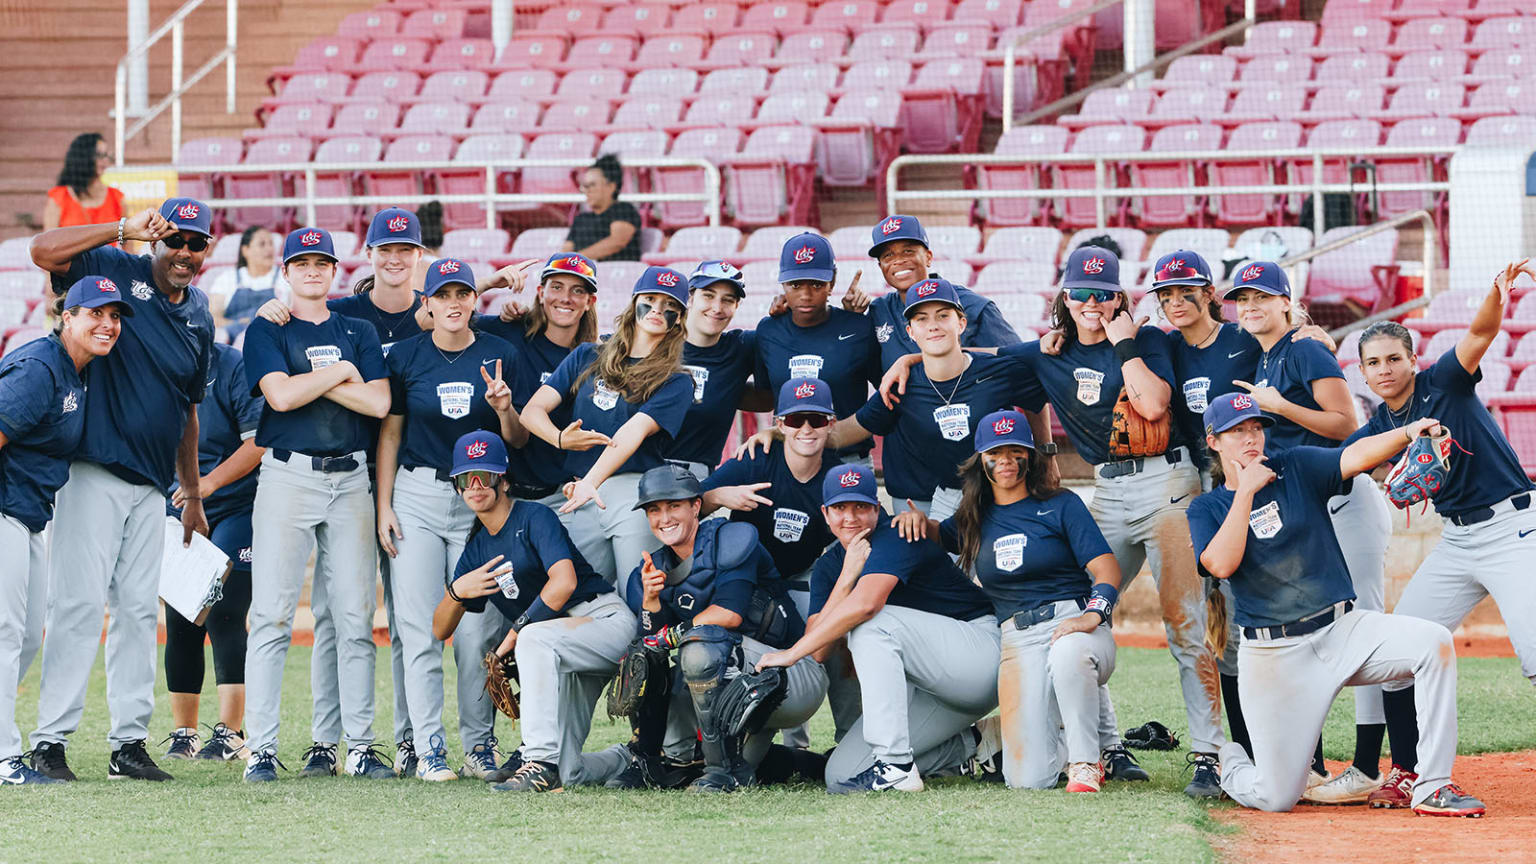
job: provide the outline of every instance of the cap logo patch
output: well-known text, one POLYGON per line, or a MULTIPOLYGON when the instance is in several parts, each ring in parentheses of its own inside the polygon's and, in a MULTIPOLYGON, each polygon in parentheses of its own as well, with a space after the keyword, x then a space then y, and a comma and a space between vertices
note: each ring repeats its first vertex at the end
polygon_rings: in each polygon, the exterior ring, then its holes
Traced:
POLYGON ((816 391, 815 385, 809 382, 806 382, 796 386, 794 394, 797 399, 803 399, 808 398, 814 395, 816 391))
POLYGON ((1432 462, 1434 458, 1431 454, 1425 453, 1420 453, 1415 460, 1422 464, 1428 464, 1432 462))
POLYGON ((804 264, 812 262, 815 256, 815 250, 812 246, 806 245, 795 251, 793 258, 796 263, 804 264))
POLYGON ((1082 265, 1083 273, 1091 275, 1096 275, 1102 273, 1106 262, 1104 258, 1094 257, 1084 261, 1082 265))
POLYGON ((1001 418, 993 422, 992 427, 994 434, 999 435, 1003 435, 1011 433, 1015 427, 1015 421, 1010 418, 1001 418))
POLYGON ((839 482, 840 486, 844 488, 852 488, 858 486, 861 478, 859 472, 851 470, 840 475, 839 482))
POLYGON ((1255 406, 1250 396, 1239 394, 1234 396, 1231 403, 1233 408, 1239 410, 1247 410, 1255 406))
POLYGON ((445 260, 438 263, 438 271, 440 275, 447 275, 457 273, 460 269, 460 265, 458 261, 452 260, 445 260))
POLYGON ((118 290, 114 282, 105 277, 100 277, 97 283, 98 290, 105 293, 116 293, 118 290))
POLYGON ((487 445, 484 441, 476 440, 466 446, 466 454, 468 458, 473 459, 481 458, 485 456, 488 449, 487 445))
POLYGON ((1251 281, 1263 275, 1264 269, 1262 265, 1254 265, 1244 269, 1240 274, 1239 279, 1244 282, 1251 281))
POLYGON ((916 286, 915 292, 917 297, 922 298, 927 297, 937 292, 937 285, 932 282, 925 282, 916 286))
POLYGON ((308 231, 301 235, 299 239, 301 245, 307 247, 319 245, 322 237, 319 231, 308 231))
POLYGON ((406 230, 409 224, 408 218, 404 216, 396 216, 387 221, 387 227, 390 232, 395 233, 401 232, 406 230))
POLYGON ((880 227, 882 234, 888 236, 901 228, 902 221, 899 217, 893 217, 886 220, 880 227))
POLYGON ((186 203, 179 206, 176 211, 177 218, 182 219, 195 219, 199 216, 200 209, 198 205, 193 203, 186 203))
POLYGON ((661 286, 669 288, 678 286, 678 280, 677 275, 672 271, 658 273, 656 277, 656 283, 661 286))

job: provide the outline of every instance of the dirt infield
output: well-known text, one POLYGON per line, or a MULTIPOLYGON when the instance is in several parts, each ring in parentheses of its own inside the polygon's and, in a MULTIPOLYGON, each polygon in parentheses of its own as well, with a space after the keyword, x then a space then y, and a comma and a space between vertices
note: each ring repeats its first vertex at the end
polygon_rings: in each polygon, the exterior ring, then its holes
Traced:
MULTIPOLYGON (((1264 862, 1268 864, 1312 864, 1329 861, 1453 862, 1457 864, 1536 862, 1536 751, 1457 757, 1454 775, 1468 793, 1480 797, 1489 807, 1488 815, 1479 819, 1417 817, 1404 810, 1372 810, 1363 806, 1327 807, 1302 804, 1290 813, 1273 814, 1243 809, 1224 811, 1216 818, 1240 829, 1240 833, 1213 839, 1218 856, 1227 862, 1264 862)), ((1329 763, 1330 771, 1342 770, 1348 763, 1329 763)))
MULTIPOLYGON (((1493 636, 1456 634, 1455 645, 1458 657, 1510 658, 1515 656, 1512 646, 1506 636, 1493 636)), ((1162 636, 1143 633, 1126 633, 1117 631, 1114 638, 1119 647, 1158 648, 1166 649, 1167 645, 1166 639, 1162 636)), ((1535 840, 1532 847, 1536 847, 1535 840)))

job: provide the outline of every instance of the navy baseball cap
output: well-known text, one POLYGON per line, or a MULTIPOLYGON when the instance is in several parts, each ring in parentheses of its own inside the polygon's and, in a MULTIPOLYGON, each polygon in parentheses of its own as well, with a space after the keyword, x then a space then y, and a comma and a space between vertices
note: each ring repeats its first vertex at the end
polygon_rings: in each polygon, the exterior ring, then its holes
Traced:
POLYGON ((563 252, 550 256, 540 274, 538 280, 542 283, 548 276, 564 274, 575 276, 587 282, 594 292, 597 290, 597 273, 595 263, 585 255, 573 252, 563 252))
POLYGON ((1063 289, 1081 288, 1123 291, 1119 278, 1119 260, 1115 254, 1104 248, 1093 246, 1085 246, 1072 251, 1063 274, 1063 289))
POLYGON ((806 232, 795 236, 786 241, 781 251, 778 280, 781 284, 802 280, 833 282, 835 277, 835 260, 830 243, 824 236, 811 232, 806 232))
POLYGON ((818 413, 835 417, 836 412, 833 406, 830 386, 820 379, 809 377, 791 378, 780 388, 775 414, 780 417, 798 413, 818 413))
POLYGON ((897 240, 910 240, 920 243, 926 248, 931 248, 926 232, 918 219, 910 215, 898 214, 889 216, 873 227, 871 238, 871 246, 868 253, 870 257, 878 257, 880 248, 886 243, 897 240))
POLYGON ((687 279, 678 271, 669 267, 649 266, 641 275, 633 288, 632 295, 647 293, 663 293, 673 298, 686 310, 688 303, 688 296, 686 286, 687 279))
POLYGON ((112 280, 103 276, 88 276, 79 280, 70 287, 65 298, 64 309, 83 308, 87 309, 99 307, 115 303, 119 305, 121 314, 125 316, 132 316, 134 311, 112 280))
POLYGON ((1269 295, 1291 297, 1289 281, 1283 269, 1274 262, 1266 261, 1256 261, 1244 264, 1234 274, 1234 284, 1223 293, 1223 300, 1230 299, 1238 292, 1247 288, 1253 288, 1269 295))
POLYGON ((309 254, 317 254, 330 258, 333 262, 339 260, 335 253, 332 238, 329 232, 324 229, 312 227, 301 227, 289 233, 285 239, 282 259, 284 264, 297 257, 309 254))
POLYGON ((1033 450, 1035 446, 1032 431, 1024 414, 1014 410, 1000 410, 986 415, 979 420, 975 433, 975 452, 982 453, 1003 446, 1020 446, 1033 450))
POLYGON ((688 469, 670 462, 647 470, 640 478, 637 489, 637 502, 631 510, 642 510, 645 505, 662 501, 675 501, 688 500, 702 497, 701 484, 696 476, 688 469))
POLYGON ((411 211, 401 208, 387 208, 376 213, 371 220, 366 236, 365 246, 372 248, 388 244, 401 243, 423 247, 419 218, 411 211))
POLYGON ((162 203, 159 214, 172 223, 178 230, 194 232, 211 238, 211 209, 205 204, 193 198, 171 198, 162 203))
POLYGON ((745 298, 745 282, 741 270, 728 262, 721 260, 711 260, 700 263, 688 279, 688 287, 690 292, 721 282, 730 283, 738 299, 745 298))
POLYGON ((910 319, 918 305, 930 303, 942 303, 950 305, 963 313, 963 307, 955 287, 947 281, 939 278, 930 278, 917 282, 908 288, 905 295, 904 317, 910 319))
POLYGON ((835 504, 852 501, 871 504, 879 507, 876 484, 873 472, 865 466, 853 463, 848 463, 829 469, 825 476, 823 484, 823 505, 829 507, 835 504))
POLYGON ((443 258, 432 263, 428 268, 422 293, 425 298, 433 296, 446 285, 454 283, 463 284, 478 290, 471 267, 466 262, 452 258, 443 258))
POLYGON ((1274 419, 1262 413, 1254 399, 1248 393, 1234 392, 1211 399, 1203 415, 1206 434, 1215 435, 1225 431, 1248 419, 1256 419, 1265 427, 1274 426, 1274 419))
POLYGON ((506 447, 500 436, 484 430, 479 430, 465 434, 458 438, 454 445, 451 476, 456 476, 473 471, 487 471, 499 474, 506 474, 508 466, 508 456, 506 447))
POLYGON ((1213 284, 1210 267, 1199 253, 1187 250, 1178 250, 1160 257, 1153 267, 1152 290, 1175 286, 1192 286, 1201 287, 1213 284))

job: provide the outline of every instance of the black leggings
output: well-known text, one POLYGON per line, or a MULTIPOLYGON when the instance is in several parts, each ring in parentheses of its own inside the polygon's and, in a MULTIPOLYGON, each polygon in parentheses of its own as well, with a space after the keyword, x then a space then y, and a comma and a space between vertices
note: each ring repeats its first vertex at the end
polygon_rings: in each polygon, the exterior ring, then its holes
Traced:
POLYGON ((216 684, 243 684, 247 641, 246 618, 251 602, 251 574, 249 570, 233 570, 225 581, 222 598, 210 610, 204 626, 193 624, 167 604, 165 608, 167 633, 165 655, 165 667, 168 689, 171 693, 197 694, 201 692, 205 670, 204 637, 211 638, 216 684))

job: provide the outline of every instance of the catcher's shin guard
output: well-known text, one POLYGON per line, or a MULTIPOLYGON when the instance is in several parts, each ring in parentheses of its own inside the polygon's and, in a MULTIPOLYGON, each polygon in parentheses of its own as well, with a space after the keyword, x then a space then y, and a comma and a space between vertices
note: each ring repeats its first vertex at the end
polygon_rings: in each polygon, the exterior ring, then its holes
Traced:
POLYGON ((680 664, 688 687, 701 733, 701 748, 704 759, 706 777, 712 776, 722 782, 729 776, 731 786, 750 781, 750 773, 741 757, 740 737, 729 735, 725 727, 727 719, 718 715, 719 700, 728 672, 740 670, 740 639, 734 634, 718 626, 707 625, 691 629, 679 649, 680 664))

